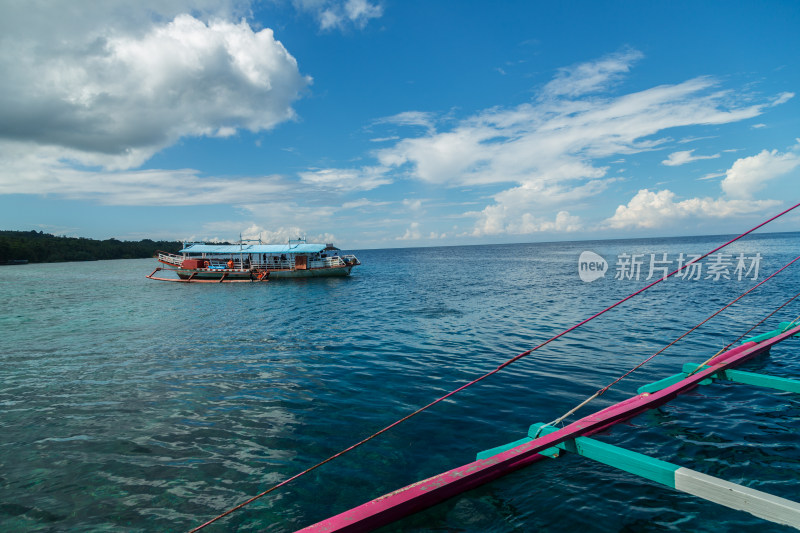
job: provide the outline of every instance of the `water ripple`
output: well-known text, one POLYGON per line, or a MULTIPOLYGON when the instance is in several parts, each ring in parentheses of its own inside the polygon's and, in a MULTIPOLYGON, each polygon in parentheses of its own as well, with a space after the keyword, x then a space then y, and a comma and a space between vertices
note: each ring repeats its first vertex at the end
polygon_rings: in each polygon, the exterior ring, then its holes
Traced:
MULTIPOLYGON (((593 313, 645 283, 607 279, 584 285, 577 277, 577 256, 589 248, 609 259, 619 253, 697 253, 710 248, 711 240, 681 239, 361 251, 362 264, 350 278, 250 285, 171 285, 144 280, 152 262, 141 260, 16 267, 5 270, 0 285, 6 304, 0 312, 0 407, 0 521, 4 531, 183 531, 319 461, 593 313)), ((377 439, 227 519, 221 530, 288 532, 417 480, 472 460, 476 452, 521 438, 533 422, 551 420, 652 353, 745 289, 747 284, 669 281, 377 439)), ((568 455, 513 474, 390 527, 387 531, 772 531, 780 528, 568 455)), ((796 444, 800 402, 796 395, 722 383, 700 389, 598 436, 602 440, 790 498, 796 498, 800 467, 796 444)), ((640 385, 676 372, 685 361, 703 361, 798 289, 797 275, 781 277, 674 347, 589 407, 596 410, 628 396, 640 385)), ((736 250, 761 250, 764 273, 793 257, 798 235, 755 237, 736 250)), ((748 366, 763 373, 800 376, 796 341, 788 341, 748 366)), ((770 324, 799 314, 796 304, 770 324)))

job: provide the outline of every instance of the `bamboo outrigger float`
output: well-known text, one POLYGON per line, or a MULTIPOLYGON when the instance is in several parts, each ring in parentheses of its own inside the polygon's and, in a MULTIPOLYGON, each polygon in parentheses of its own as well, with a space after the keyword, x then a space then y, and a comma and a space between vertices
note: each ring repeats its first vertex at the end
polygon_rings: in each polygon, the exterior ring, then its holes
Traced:
POLYGON ((538 461, 557 456, 563 451, 573 452, 708 500, 778 523, 800 528, 800 503, 781 498, 597 441, 587 437, 609 427, 627 420, 643 412, 660 406, 700 385, 722 380, 751 384, 800 394, 800 381, 733 370, 737 366, 759 355, 768 353, 772 346, 792 336, 800 336, 800 323, 782 323, 779 329, 747 340, 737 347, 715 356, 705 365, 686 364, 682 373, 639 389, 636 395, 561 428, 540 424, 531 425, 529 436, 512 443, 479 453, 475 461, 405 487, 301 530, 305 532, 349 532, 373 530, 538 461))

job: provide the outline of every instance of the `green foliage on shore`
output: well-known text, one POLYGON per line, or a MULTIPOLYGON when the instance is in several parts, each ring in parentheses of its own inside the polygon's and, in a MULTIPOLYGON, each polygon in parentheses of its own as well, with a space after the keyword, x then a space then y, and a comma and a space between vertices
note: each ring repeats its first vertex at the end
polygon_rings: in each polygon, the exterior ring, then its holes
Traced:
POLYGON ((182 247, 182 243, 175 241, 155 241, 148 239, 140 241, 120 241, 116 239, 98 240, 83 238, 57 236, 35 231, 0 231, 0 265, 15 260, 27 260, 32 263, 141 258, 153 257, 157 250, 175 252, 182 247))

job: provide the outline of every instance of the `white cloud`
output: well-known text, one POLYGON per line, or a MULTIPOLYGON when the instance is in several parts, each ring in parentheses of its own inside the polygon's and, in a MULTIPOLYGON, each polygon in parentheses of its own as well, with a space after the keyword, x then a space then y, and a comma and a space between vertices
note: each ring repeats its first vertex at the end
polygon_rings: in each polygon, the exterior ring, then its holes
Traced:
POLYGON ((411 210, 416 211, 420 210, 422 206, 422 201, 419 199, 404 199, 402 202, 403 205, 407 207, 411 210))
POLYGON ((699 181, 709 180, 714 179, 725 176, 727 174, 723 173, 709 173, 697 179, 699 181))
POLYGON ((769 151, 764 150, 757 155, 738 159, 726 173, 726 177, 722 180, 721 185, 724 192, 731 197, 747 199, 752 197, 754 193, 763 188, 768 181, 789 173, 800 165, 800 156, 795 152, 780 153, 776 150, 769 151))
POLYGON ((780 105, 787 102, 792 99, 795 95, 795 93, 789 92, 783 92, 774 99, 771 105, 775 106, 780 105))
POLYGON ((392 182, 386 175, 386 169, 382 167, 365 167, 360 169, 315 169, 298 173, 302 182, 323 189, 341 191, 348 191, 359 190, 364 191, 373 189, 392 182))
POLYGON ((412 222, 406 230, 403 236, 397 237, 396 240, 417 240, 421 239, 420 225, 419 222, 412 222))
POLYGON ((621 75, 629 71, 632 64, 644 56, 641 52, 634 50, 628 50, 620 53, 613 54, 599 60, 588 62, 565 68, 561 68, 555 78, 544 87, 543 96, 561 96, 574 97, 605 89, 621 75))
POLYGON ((699 137, 689 137, 678 140, 677 142, 681 144, 685 144, 708 139, 713 139, 717 137, 715 136, 703 136, 699 137))
POLYGON ((306 235, 309 242, 331 242, 337 240, 330 232, 335 231, 335 226, 340 208, 336 206, 322 205, 303 205, 289 199, 285 201, 266 201, 259 203, 245 204, 240 207, 245 211, 252 223, 234 222, 210 222, 203 227, 207 231, 216 231, 236 235, 247 225, 252 226, 242 233, 245 237, 258 238, 258 234, 262 233, 262 238, 265 242, 278 243, 284 242, 288 239, 294 239, 306 235))
POLYGON ((240 235, 244 240, 254 240, 261 239, 264 244, 286 244, 288 240, 306 237, 308 243, 331 243, 336 241, 335 236, 329 233, 309 234, 299 226, 280 226, 270 229, 256 223, 250 222, 248 226, 243 229, 243 223, 239 221, 213 221, 203 225, 203 230, 206 234, 201 236, 194 235, 184 241, 223 242, 229 242, 238 241, 240 235), (229 237, 210 236, 215 234, 229 235, 229 237))
POLYGON ((59 149, 51 147, 33 147, 28 143, 0 143, 0 194, 58 194, 69 199, 90 199, 106 205, 147 205, 162 206, 205 205, 250 202, 284 196, 290 189, 289 184, 277 176, 227 178, 203 177, 198 171, 191 169, 163 170, 93 171, 78 169, 58 159, 59 149))
MULTIPOLYGON (((48 39, 39 34, 29 35, 19 29, 3 36, 0 48, 0 69, 4 74, 0 86, 0 138, 60 148, 59 158, 109 169, 125 169, 139 166, 156 152, 186 136, 230 136, 240 129, 255 131, 269 129, 296 116, 291 106, 311 80, 299 73, 296 61, 267 28, 256 32, 244 21, 236 24, 217 18, 207 23, 184 13, 165 23, 124 26, 108 13, 108 25, 87 7, 88 17, 95 25, 90 27, 76 22, 69 33, 59 29, 60 39, 48 39)), ((45 6, 46 12, 31 8, 31 12, 52 20, 57 14, 45 6)), ((117 11, 128 12, 124 5, 116 3, 117 11)), ((0 8, 0 19, 9 7, 0 8)), ((102 13, 109 8, 103 2, 102 13)))
MULTIPOLYGON (((416 111, 407 111, 391 116, 382 118, 375 121, 374 124, 391 124, 401 126, 417 126, 424 127, 430 133, 435 132, 435 126, 436 118, 433 113, 416 111)), ((396 136, 380 140, 393 140, 397 138, 396 136)))
MULTIPOLYGON (((598 194, 610 183, 606 176, 609 168, 596 162, 655 149, 670 140, 654 137, 663 131, 686 126, 725 124, 758 116, 765 108, 788 100, 787 96, 754 104, 747 98, 738 106, 732 93, 718 90, 716 81, 708 77, 699 77, 674 85, 664 85, 620 96, 585 96, 609 87, 642 56, 638 51, 629 51, 562 70, 534 102, 508 109, 492 108, 461 120, 448 130, 437 131, 431 126, 425 135, 402 139, 392 146, 374 151, 380 165, 406 172, 411 177, 435 184, 450 186, 486 186, 496 184, 513 184, 511 188, 493 195, 495 202, 476 214, 475 234, 516 233, 525 228, 535 231, 569 199, 573 200, 598 194)), ((700 159, 716 158, 720 155, 695 156, 689 151, 673 153, 665 164, 681 164, 700 159)), ((425 124, 434 124, 433 117, 424 116, 425 124)), ((563 224, 559 227, 573 227, 577 224, 563 224)))
POLYGON ((336 206, 314 205, 301 205, 291 200, 285 201, 268 201, 259 203, 243 204, 241 208, 247 210, 256 218, 258 223, 265 224, 270 227, 285 225, 290 222, 297 223, 296 221, 312 221, 319 223, 329 220, 338 210, 336 206))
POLYGON ((677 195, 668 189, 657 191, 642 189, 625 205, 618 206, 614 215, 605 221, 609 227, 617 229, 630 228, 652 228, 669 227, 679 221, 689 217, 710 218, 723 218, 735 215, 743 215, 760 212, 766 209, 780 204, 780 201, 764 200, 760 201, 716 199, 708 198, 691 198, 684 200, 676 201, 677 195))
POLYGON ((278 244, 282 244, 286 243, 291 239, 306 238, 307 242, 320 243, 331 243, 335 241, 335 237, 329 233, 308 235, 306 231, 297 226, 285 227, 281 227, 271 230, 263 227, 257 224, 253 224, 241 232, 243 239, 261 239, 263 243, 278 244))
POLYGON ((349 209, 356 209, 364 207, 379 207, 388 205, 392 202, 378 202, 369 200, 365 198, 362 198, 357 200, 346 202, 342 205, 342 209, 348 210, 349 209))
POLYGON ((538 105, 524 104, 508 110, 492 109, 463 120, 451 130, 402 140, 393 146, 375 152, 379 160, 385 166, 409 166, 413 176, 428 182, 467 185, 507 182, 523 183, 548 179, 562 180, 596 178, 605 175, 605 169, 593 166, 592 161, 597 158, 629 154, 652 149, 662 143, 657 140, 643 140, 665 129, 700 124, 718 124, 737 121, 759 114, 764 106, 756 105, 741 108, 725 109, 720 93, 707 93, 714 83, 705 77, 671 86, 663 86, 619 97, 587 102, 566 100, 545 102, 538 105))
POLYGON ((378 3, 372 3, 367 0, 293 0, 293 4, 299 10, 311 13, 317 20, 322 30, 346 29, 351 26, 362 29, 373 19, 380 18, 383 14, 383 7, 378 3))
POLYGON ((752 213, 758 213, 781 204, 779 200, 753 200, 754 193, 764 187, 766 182, 785 175, 800 166, 800 157, 796 152, 800 147, 799 143, 790 151, 782 154, 775 150, 770 151, 764 150, 757 155, 738 159, 724 174, 709 174, 699 179, 704 180, 725 176, 720 185, 724 195, 718 198, 690 198, 679 200, 675 193, 667 189, 655 192, 648 189, 642 189, 625 205, 619 205, 614 215, 605 221, 610 228, 655 228, 669 226, 680 220, 690 217, 705 218, 723 218, 735 215, 746 215, 752 213))
POLYGON ((568 211, 559 211, 553 221, 535 215, 529 212, 525 212, 520 215, 511 216, 510 210, 501 203, 486 207, 481 213, 481 217, 471 233, 472 236, 479 236, 505 234, 527 234, 541 232, 573 232, 582 230, 583 226, 580 217, 571 215, 568 211))
POLYGON ((605 190, 616 178, 598 180, 591 180, 582 185, 572 187, 551 183, 534 182, 500 192, 494 196, 495 203, 486 207, 481 211, 472 215, 477 218, 472 234, 476 236, 507 233, 512 234, 533 233, 543 231, 576 231, 582 227, 578 217, 569 217, 567 211, 560 210, 556 217, 556 222, 548 222, 543 218, 545 214, 562 207, 570 206, 574 207, 605 190))
POLYGON ((686 151, 680 151, 669 154, 668 158, 661 163, 666 166, 679 166, 693 161, 720 158, 719 154, 704 156, 695 156, 691 154, 695 151, 693 150, 686 151))

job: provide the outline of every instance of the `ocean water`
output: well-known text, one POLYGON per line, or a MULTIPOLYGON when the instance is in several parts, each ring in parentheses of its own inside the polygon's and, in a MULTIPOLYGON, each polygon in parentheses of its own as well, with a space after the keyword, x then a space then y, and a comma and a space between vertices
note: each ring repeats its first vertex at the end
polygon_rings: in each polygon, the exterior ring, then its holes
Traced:
MULTIPOLYGON (((274 280, 263 284, 173 284, 146 280, 155 260, 129 260, 2 267, 0 273, 0 529, 4 531, 185 531, 346 447, 648 283, 649 253, 676 262, 680 254, 702 254, 728 239, 721 237, 685 238, 354 251, 363 264, 347 279, 274 280), (601 255, 610 265, 605 277, 586 284, 578 275, 578 256, 587 249, 601 255), (645 254, 640 279, 613 279, 621 254, 645 254)), ((477 452, 522 438, 530 424, 554 419, 755 284, 750 278, 739 280, 731 264, 727 279, 670 279, 620 307, 350 453, 212 525, 206 531, 293 531, 413 482, 473 460, 477 452)), ((388 527, 384 531, 520 532, 668 531, 782 531, 788 529, 674 491, 580 457, 564 456, 526 468, 388 527)), ((719 383, 702 388, 597 436, 601 440, 791 499, 800 500, 800 397, 744 385, 719 383)), ((794 265, 577 413, 580 417, 632 395, 638 386, 678 372, 684 362, 702 362, 800 290, 800 264, 794 265)), ((800 233, 753 235, 724 251, 732 256, 760 257, 758 281, 800 253, 800 233)), ((791 338, 746 367, 768 374, 800 378, 800 340, 791 338)), ((751 333, 762 333, 800 315, 800 298, 751 333)))

